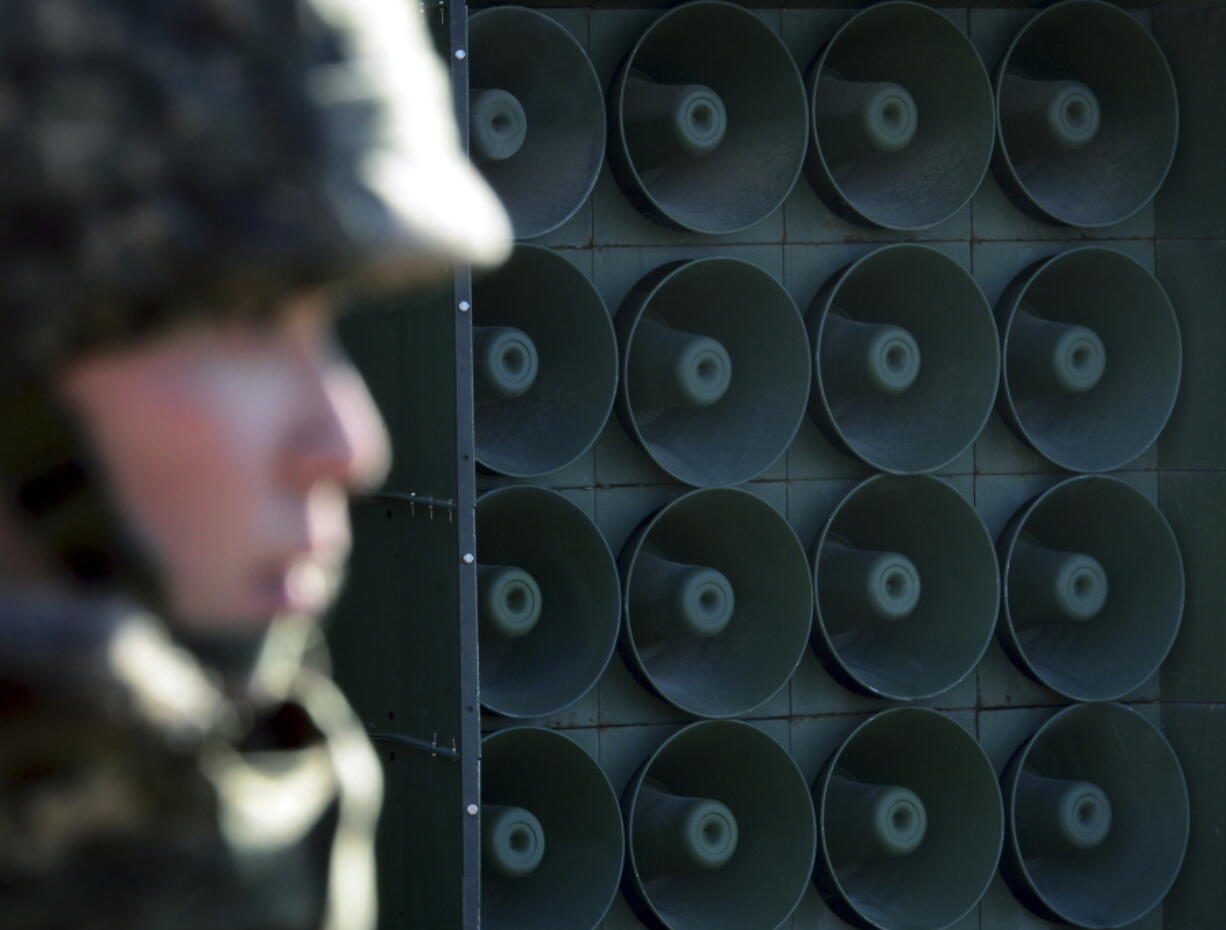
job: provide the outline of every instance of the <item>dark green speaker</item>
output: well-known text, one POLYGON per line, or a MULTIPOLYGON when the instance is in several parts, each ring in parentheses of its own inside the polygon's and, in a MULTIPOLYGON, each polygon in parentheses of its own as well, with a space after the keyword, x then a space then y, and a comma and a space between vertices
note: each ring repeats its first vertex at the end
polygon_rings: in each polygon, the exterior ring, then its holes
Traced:
POLYGON ((879 248, 840 271, 823 287, 809 309, 807 320, 816 367, 810 408, 819 427, 842 448, 880 470, 896 473, 934 472, 955 459, 971 445, 987 421, 995 399, 1000 368, 996 329, 989 304, 975 280, 954 260, 928 246, 901 244, 879 248))
POLYGON ((769 699, 786 684, 805 651, 812 617, 812 590, 804 551, 789 525, 772 507, 750 492, 736 489, 709 489, 685 494, 648 519, 634 534, 621 553, 625 617, 620 646, 628 664, 648 688, 682 709, 699 716, 728 717, 746 714, 769 699))
POLYGON ((665 264, 638 281, 619 309, 616 324, 623 360, 618 410, 628 430, 662 469, 684 483, 700 486, 737 485, 761 474, 787 450, 804 416, 811 375, 803 321, 791 297, 773 277, 753 264, 733 258, 711 258, 665 264))
POLYGON ((898 230, 930 228, 951 216, 970 200, 988 169, 994 142, 994 109, 991 85, 979 55, 959 28, 938 10, 907 0, 875 4, 855 15, 836 32, 809 70, 809 88, 812 104, 812 146, 805 168, 817 192, 839 213, 856 222, 898 230))
POLYGON ((1132 709, 1118 704, 1080 704, 1062 710, 1046 722, 1017 752, 1002 779, 1008 835, 1001 871, 1017 897, 1042 918, 1086 928, 1120 928, 1137 921, 1162 901, 1180 871, 1189 837, 1189 798, 1181 767, 1169 744, 1156 727, 1132 709))
POLYGON ((1079 227, 1102 227, 1121 222, 1144 207, 1160 188, 1172 163, 1178 134, 1178 102, 1173 77, 1164 54, 1145 27, 1125 10, 1100 0, 1066 0, 1041 11, 1016 35, 997 72, 996 85, 999 138, 995 168, 1002 185, 1024 210, 1048 222, 1079 227))
POLYGON ((816 844, 814 813, 803 776, 789 755, 769 736, 748 724, 731 721, 707 721, 690 725, 671 736, 641 767, 622 796, 628 836, 624 890, 635 912, 649 927, 679 930, 775 930, 789 917, 807 886, 816 844))
POLYGON ((1003 417, 1023 439, 1055 464, 1073 471, 1094 472, 1114 470, 1132 461, 1154 442, 1170 417, 1179 388, 1182 364, 1180 331, 1172 304, 1157 279, 1133 259, 1113 249, 1089 247, 1072 250, 1032 265, 1012 282, 996 308, 1003 346, 1001 409, 1003 417))
POLYGON ((960 920, 976 906, 995 874, 1002 846, 1003 818, 1001 795, 992 766, 973 737, 955 721, 935 711, 916 708, 897 708, 880 712, 856 728, 826 764, 813 789, 818 818, 820 842, 814 875, 817 886, 833 910, 846 920, 867 930, 941 930, 960 920))
POLYGON ((516 727, 491 734, 482 741, 481 794, 481 926, 490 930, 519 930, 530 927, 546 930, 591 930, 599 924, 612 902, 620 880, 624 854, 624 832, 616 795, 597 763, 576 743, 559 732, 530 727, 516 727))
POLYGON ((618 373, 618 352, 611 320, 602 299, 582 272, 554 251, 536 246, 520 244, 504 267, 474 283, 473 316, 473 375, 476 454, 478 464, 492 471, 516 477, 534 477, 558 471, 585 453, 603 429, 614 403, 618 373))
POLYGON ((732 233, 757 223, 780 206, 798 179, 807 143, 806 99, 803 84, 791 55, 775 33, 756 15, 731 3, 700 0, 668 10, 643 33, 623 61, 609 92, 610 134, 609 163, 623 191, 640 212, 665 225, 706 234, 732 233))
POLYGON ((487 709, 508 716, 526 718, 547 716, 575 702, 594 685, 608 663, 616 643, 620 618, 620 591, 616 564, 603 536, 583 511, 558 493, 541 487, 511 486, 488 492, 478 502, 476 515, 481 702, 487 709))
POLYGON ((534 238, 556 229, 577 211, 593 189, 605 155, 606 125, 601 84, 586 53, 570 33, 547 15, 522 7, 507 6, 480 10, 469 17, 469 71, 470 85, 469 142, 473 161, 502 200, 512 220, 516 238, 534 238))
POLYGON ((1185 587, 1181 553, 1171 528, 1159 510, 1138 491, 1118 479, 1102 476, 1085 476, 1066 480, 1034 499, 1015 516, 999 539, 1004 592, 1000 629, 1002 645, 1017 664, 1035 680, 1066 697, 1081 701, 1112 700, 1125 696, 1148 680, 1164 661, 1177 635, 1183 611, 1185 587))
POLYGON ((952 688, 975 668, 991 640, 996 620, 999 592, 997 563, 989 534, 971 505, 949 485, 938 478, 877 476, 860 484, 839 503, 815 543, 813 568, 816 614, 812 640, 827 669, 845 686, 870 695, 905 701, 929 698, 952 688))

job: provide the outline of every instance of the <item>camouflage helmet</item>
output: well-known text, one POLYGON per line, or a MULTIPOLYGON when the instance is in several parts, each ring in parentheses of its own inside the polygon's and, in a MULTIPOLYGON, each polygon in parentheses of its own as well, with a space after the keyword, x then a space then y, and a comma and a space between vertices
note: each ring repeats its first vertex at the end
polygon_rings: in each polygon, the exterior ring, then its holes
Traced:
POLYGON ((451 260, 476 264, 498 262, 508 247, 509 227, 500 205, 460 152, 444 69, 430 47, 416 2, 404 0, 7 0, 0 9, 0 313, 7 341, 0 364, 13 371, 37 371, 83 349, 121 342, 195 314, 258 312, 294 289, 363 274, 401 279, 451 260))
POLYGON ((510 226, 500 204, 460 151, 444 67, 430 46, 419 7, 413 0, 1 0, 0 5, 0 362, 0 580, 22 572, 4 564, 6 531, 47 562, 57 578, 139 594, 146 604, 159 608, 160 579, 114 506, 88 440, 57 400, 51 382, 60 365, 81 352, 124 343, 192 319, 267 312, 304 287, 364 277, 397 283, 445 268, 447 263, 494 264, 509 250, 510 226))

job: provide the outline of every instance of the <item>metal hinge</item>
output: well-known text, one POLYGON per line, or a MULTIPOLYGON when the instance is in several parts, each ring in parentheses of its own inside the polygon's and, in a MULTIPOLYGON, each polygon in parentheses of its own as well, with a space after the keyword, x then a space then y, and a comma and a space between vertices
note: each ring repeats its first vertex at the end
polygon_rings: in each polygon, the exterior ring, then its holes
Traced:
POLYGON ((391 501, 408 504, 410 517, 414 518, 418 517, 418 508, 422 508, 422 513, 431 520, 435 519, 436 510, 446 512, 448 523, 454 522, 454 516, 457 510, 457 505, 454 500, 441 498, 414 492, 391 492, 385 491, 361 496, 362 500, 373 502, 384 502, 391 501))
POLYGON ((439 745, 438 736, 436 732, 430 741, 400 734, 377 732, 372 732, 367 735, 373 742, 387 742, 403 745, 421 752, 429 753, 434 758, 444 758, 454 762, 461 758, 454 737, 449 748, 439 745))

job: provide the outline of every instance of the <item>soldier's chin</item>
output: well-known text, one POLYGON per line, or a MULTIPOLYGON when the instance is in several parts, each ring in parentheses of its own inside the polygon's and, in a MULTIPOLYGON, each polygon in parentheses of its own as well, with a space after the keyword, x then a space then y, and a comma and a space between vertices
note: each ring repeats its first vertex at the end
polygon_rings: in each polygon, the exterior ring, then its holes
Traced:
POLYGON ((288 567, 269 569, 257 578, 242 609, 233 613, 234 625, 239 628, 267 626, 278 618, 289 615, 296 616, 319 617, 326 611, 335 598, 339 580, 339 571, 327 568, 312 560, 303 560, 288 567))
POLYGON ((342 577, 341 569, 326 568, 313 561, 305 560, 288 567, 271 568, 254 574, 240 596, 209 602, 205 600, 191 604, 180 602, 168 618, 179 633, 193 637, 244 640, 261 635, 281 620, 290 619, 316 620, 326 613, 335 600, 342 577))

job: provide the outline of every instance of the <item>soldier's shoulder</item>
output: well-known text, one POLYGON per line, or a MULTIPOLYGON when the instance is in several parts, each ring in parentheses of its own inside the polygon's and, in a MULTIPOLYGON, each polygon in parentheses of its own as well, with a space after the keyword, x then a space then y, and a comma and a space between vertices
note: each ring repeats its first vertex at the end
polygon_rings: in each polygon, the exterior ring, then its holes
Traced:
POLYGON ((0 795, 4 801, 0 824, 0 875, 7 890, 6 907, 24 883, 46 884, 37 877, 58 874, 81 861, 82 851, 106 842, 174 828, 174 820, 192 819, 195 829, 212 819, 212 792, 194 762, 195 749, 215 725, 224 704, 202 670, 178 651, 154 621, 117 603, 6 588, 0 596, 0 795))
POLYGON ((0 598, 0 913, 22 915, 15 926, 89 925, 100 907, 168 917, 148 924, 185 928, 232 926, 318 927, 325 907, 338 927, 369 927, 373 920, 371 841, 381 786, 378 764, 348 704, 326 675, 299 667, 287 680, 285 693, 273 701, 228 697, 215 689, 206 669, 149 619, 102 605, 17 604, 0 598))

